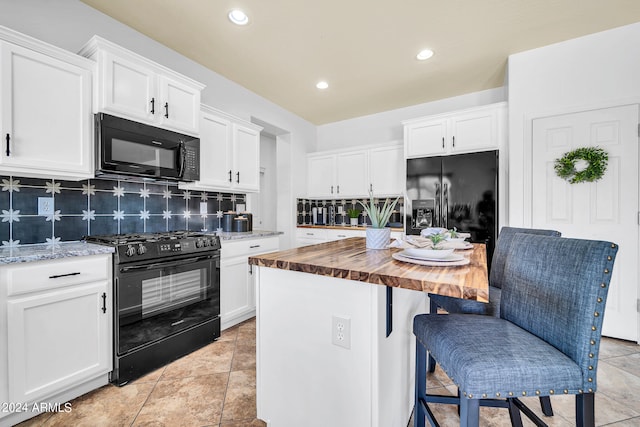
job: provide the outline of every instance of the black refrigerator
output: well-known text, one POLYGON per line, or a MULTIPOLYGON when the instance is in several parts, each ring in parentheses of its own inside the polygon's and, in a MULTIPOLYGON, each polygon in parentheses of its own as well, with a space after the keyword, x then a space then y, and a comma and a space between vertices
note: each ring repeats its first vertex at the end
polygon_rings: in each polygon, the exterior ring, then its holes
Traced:
POLYGON ((435 157, 426 157, 407 160, 407 187, 405 212, 406 220, 406 233, 419 235, 422 229, 430 227, 441 227, 471 233, 470 242, 487 243, 487 257, 490 264, 497 237, 498 211, 498 151, 491 151, 435 157))

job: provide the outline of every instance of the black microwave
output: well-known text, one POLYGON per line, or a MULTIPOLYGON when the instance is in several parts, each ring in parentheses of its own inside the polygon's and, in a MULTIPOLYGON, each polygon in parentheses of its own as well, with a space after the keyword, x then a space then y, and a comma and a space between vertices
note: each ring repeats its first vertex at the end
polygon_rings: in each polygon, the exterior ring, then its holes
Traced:
POLYGON ((194 137, 155 127, 102 113, 97 113, 95 117, 96 143, 96 176, 132 176, 160 180, 165 180, 189 182, 199 180, 200 158, 200 140, 194 137))

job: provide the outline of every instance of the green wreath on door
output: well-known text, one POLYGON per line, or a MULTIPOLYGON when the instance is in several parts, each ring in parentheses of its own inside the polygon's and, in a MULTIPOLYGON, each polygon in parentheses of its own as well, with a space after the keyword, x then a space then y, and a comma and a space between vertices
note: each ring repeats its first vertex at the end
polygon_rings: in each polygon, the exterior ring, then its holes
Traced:
POLYGON ((554 170, 559 177, 566 180, 570 183, 593 182, 601 179, 606 170, 608 162, 608 154, 602 149, 598 147, 583 147, 566 153, 560 158, 555 160, 554 170))

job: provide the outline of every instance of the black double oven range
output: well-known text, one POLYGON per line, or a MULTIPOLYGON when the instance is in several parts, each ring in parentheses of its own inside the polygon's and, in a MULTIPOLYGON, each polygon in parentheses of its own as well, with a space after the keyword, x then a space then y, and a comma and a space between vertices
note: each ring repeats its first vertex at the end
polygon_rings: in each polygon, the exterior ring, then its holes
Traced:
POLYGON ((114 363, 111 382, 120 386, 158 368, 211 342, 220 336, 220 237, 187 231, 174 231, 163 233, 154 233, 86 236, 87 242, 115 247, 113 278, 114 312, 113 328, 114 336, 114 363))

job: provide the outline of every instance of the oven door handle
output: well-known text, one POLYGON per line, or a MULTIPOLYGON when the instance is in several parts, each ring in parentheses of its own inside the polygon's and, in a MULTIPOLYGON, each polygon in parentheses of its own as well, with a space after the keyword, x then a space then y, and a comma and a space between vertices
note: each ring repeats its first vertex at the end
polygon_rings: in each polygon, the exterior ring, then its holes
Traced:
POLYGON ((168 268, 196 263, 206 260, 215 258, 215 256, 201 256, 196 258, 171 262, 159 262, 150 264, 133 266, 126 266, 119 269, 121 273, 144 270, 148 270, 160 268, 168 268))

